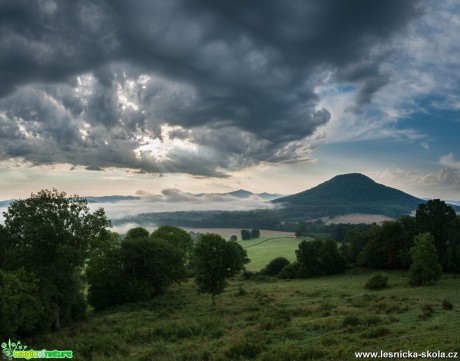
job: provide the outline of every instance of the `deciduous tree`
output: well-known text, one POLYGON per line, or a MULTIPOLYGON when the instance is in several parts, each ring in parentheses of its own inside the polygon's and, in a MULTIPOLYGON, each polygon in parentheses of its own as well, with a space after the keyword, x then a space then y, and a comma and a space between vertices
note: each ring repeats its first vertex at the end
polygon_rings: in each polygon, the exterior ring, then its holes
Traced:
POLYGON ((173 246, 181 250, 185 253, 186 258, 189 258, 193 249, 193 241, 189 233, 182 229, 174 226, 164 225, 155 230, 150 236, 152 238, 159 238, 165 240, 173 246))
POLYGON ((411 253, 412 263, 409 270, 410 283, 413 285, 418 285, 434 283, 436 281, 440 278, 442 272, 442 268, 438 261, 438 257, 434 243, 434 239, 428 232, 414 237, 415 244, 411 249, 411 253))
POLYGON ((260 230, 258 229, 252 229, 251 232, 251 238, 259 238, 260 236, 260 230))
POLYGON ((211 294, 212 300, 212 304, 215 305, 215 296, 223 292, 227 284, 227 279, 235 275, 239 272, 244 269, 244 265, 249 262, 246 251, 237 243, 232 241, 227 241, 217 234, 206 234, 201 237, 200 241, 196 244, 194 253, 195 281, 198 287, 199 292, 211 294))
POLYGON ((40 279, 40 288, 49 290, 50 302, 54 311, 53 329, 59 329, 61 318, 69 319, 84 311, 84 302, 82 293, 81 274, 85 259, 89 254, 96 240, 110 224, 102 208, 91 213, 87 205, 86 199, 75 196, 68 196, 63 192, 43 190, 36 194, 32 194, 30 198, 12 202, 4 213, 6 237, 1 237, 4 243, 0 248, 4 249, 3 262, 3 267, 8 270, 17 270, 21 268, 33 273, 40 279))
POLYGON ((250 230, 245 229, 241 230, 241 238, 244 242, 244 240, 249 240, 251 237, 251 232, 249 231, 250 230))

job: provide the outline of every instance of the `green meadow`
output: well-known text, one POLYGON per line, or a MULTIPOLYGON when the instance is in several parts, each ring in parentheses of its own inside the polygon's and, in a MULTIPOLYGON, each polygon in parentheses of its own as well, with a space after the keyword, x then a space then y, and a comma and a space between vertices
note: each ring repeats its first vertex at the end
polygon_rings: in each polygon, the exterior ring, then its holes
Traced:
POLYGON ((368 270, 349 270, 345 274, 308 279, 252 281, 232 280, 224 293, 217 298, 217 306, 213 307, 209 295, 198 294, 192 281, 177 285, 148 303, 130 304, 101 313, 91 313, 85 321, 66 327, 60 331, 20 340, 30 349, 73 350, 75 360, 202 361, 258 360, 262 361, 317 360, 355 360, 354 353, 362 351, 427 351, 460 352, 460 280, 459 276, 447 274, 435 285, 415 288, 409 286, 406 273, 402 271, 388 272, 390 288, 379 291, 369 291, 363 287, 370 274, 368 270))
POLYGON ((300 242, 307 238, 285 237, 260 237, 260 238, 237 242, 246 250, 251 261, 250 263, 246 265, 246 269, 253 271, 258 271, 265 267, 271 260, 277 257, 286 257, 290 262, 296 260, 295 250, 297 249, 300 242))

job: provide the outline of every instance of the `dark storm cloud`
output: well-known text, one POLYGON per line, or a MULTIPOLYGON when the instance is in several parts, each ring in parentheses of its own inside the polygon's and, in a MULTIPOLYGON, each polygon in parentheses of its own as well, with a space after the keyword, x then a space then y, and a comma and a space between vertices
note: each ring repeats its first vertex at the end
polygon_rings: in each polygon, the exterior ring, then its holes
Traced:
POLYGON ((295 1, 267 0, 242 1, 200 0, 195 1, 101 0, 65 1, 43 0, 32 2, 25 0, 4 0, 0 4, 0 135, 7 134, 9 141, 0 146, 1 158, 20 156, 37 164, 60 162, 84 165, 90 169, 109 167, 137 168, 150 172, 182 172, 205 176, 224 176, 223 170, 240 168, 262 161, 281 162, 307 158, 297 149, 308 150, 308 145, 298 144, 331 118, 328 109, 317 109, 318 100, 314 90, 321 72, 328 71, 337 82, 354 82, 360 87, 352 110, 358 112, 388 80, 380 67, 391 52, 387 42, 419 14, 418 2, 396 0, 383 2, 328 0, 295 1), (171 149, 167 159, 157 160, 145 154, 135 156, 140 134, 163 139, 161 124, 176 126, 169 134, 170 139, 187 140, 200 147, 192 152, 171 149))

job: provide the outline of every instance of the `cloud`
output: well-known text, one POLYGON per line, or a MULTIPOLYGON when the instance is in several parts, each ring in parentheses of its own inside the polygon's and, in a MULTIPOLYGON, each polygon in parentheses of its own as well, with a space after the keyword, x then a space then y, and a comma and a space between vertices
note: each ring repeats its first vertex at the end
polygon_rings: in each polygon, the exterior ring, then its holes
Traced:
POLYGON ((440 160, 439 160, 442 165, 452 168, 460 169, 460 161, 456 161, 452 153, 451 153, 441 157, 440 160))
POLYGON ((156 195, 144 190, 138 190, 135 195, 141 198, 137 200, 122 200, 110 203, 90 203, 89 205, 92 210, 102 207, 110 219, 117 219, 142 213, 159 212, 190 211, 224 210, 229 211, 275 208, 273 204, 256 195, 251 196, 247 198, 240 198, 225 194, 195 194, 184 192, 178 189, 171 188, 162 190, 161 193, 156 195))
MULTIPOLYGON (((439 110, 456 112, 460 109, 459 62, 458 34, 460 30, 460 22, 458 16, 460 5, 457 1, 447 0, 442 2, 432 1, 423 2, 424 11, 416 21, 410 22, 404 32, 373 50, 375 58, 363 56, 362 61, 322 74, 323 82, 317 86, 316 93, 320 99, 319 106, 328 109, 332 115, 330 120, 317 131, 324 135, 323 142, 335 143, 361 140, 390 139, 406 142, 416 142, 425 148, 436 141, 435 132, 423 123, 406 121, 429 115, 434 119, 439 110)), ((441 122, 451 122, 453 117, 442 117, 441 122)), ((444 128, 439 124, 438 129, 444 128)))
POLYGON ((424 172, 405 169, 387 169, 379 172, 369 173, 370 176, 377 181, 390 186, 397 188, 421 198, 428 198, 454 199, 456 194, 460 193, 460 169, 455 169, 448 167, 444 167, 438 171, 428 172, 424 172))
POLYGON ((0 43, 0 110, 1 114, 0 138, 5 139, 0 147, 0 158, 21 157, 35 164, 69 163, 95 169, 110 167, 132 168, 147 172, 165 173, 178 172, 207 177, 226 177, 228 172, 263 162, 309 162, 308 153, 318 145, 310 137, 331 119, 331 111, 321 106, 315 88, 321 80, 318 74, 330 73, 334 82, 356 83, 358 91, 349 108, 357 115, 373 101, 374 96, 389 80, 383 65, 392 55, 392 40, 420 15, 419 3, 394 1, 371 3, 364 1, 345 2, 337 0, 283 2, 279 0, 242 2, 172 0, 167 2, 142 0, 126 1, 119 0, 70 2, 47 0, 31 3, 25 0, 5 0, 0 5, 1 36, 0 43))

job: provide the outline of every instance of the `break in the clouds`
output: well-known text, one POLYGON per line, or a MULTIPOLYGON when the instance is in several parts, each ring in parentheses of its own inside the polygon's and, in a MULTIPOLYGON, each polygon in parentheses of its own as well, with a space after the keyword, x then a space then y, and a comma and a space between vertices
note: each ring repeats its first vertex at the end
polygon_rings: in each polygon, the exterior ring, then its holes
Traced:
POLYGON ((226 177, 227 173, 263 162, 284 163, 308 161, 310 152, 319 145, 317 131, 331 120, 331 109, 321 103, 317 88, 325 84, 352 84, 355 90, 345 110, 357 117, 373 101, 373 96, 389 82, 387 65, 397 50, 396 37, 406 32, 412 22, 420 17, 423 11, 419 1, 357 1, 327 0, 291 1, 271 0, 267 1, 107 0, 58 1, 50 0, 3 0, 0 7, 0 160, 18 159, 38 165, 64 163, 98 170, 110 167, 136 169, 141 172, 186 173, 198 176, 226 177))

